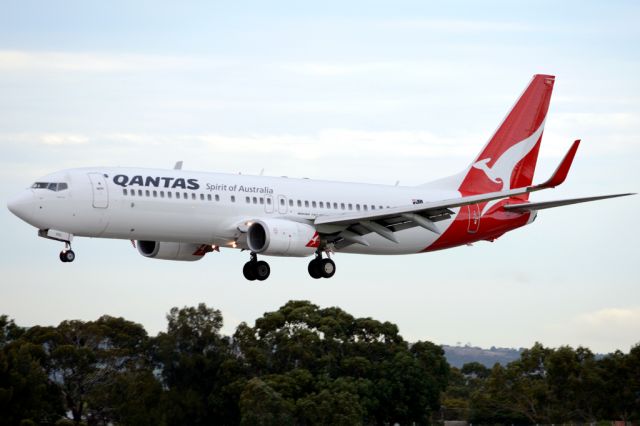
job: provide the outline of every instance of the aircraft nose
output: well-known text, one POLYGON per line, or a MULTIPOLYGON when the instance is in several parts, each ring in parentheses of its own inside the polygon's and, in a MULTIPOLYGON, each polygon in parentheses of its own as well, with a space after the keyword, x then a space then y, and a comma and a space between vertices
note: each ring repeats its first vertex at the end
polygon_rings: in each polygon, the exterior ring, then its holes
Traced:
POLYGON ((23 220, 28 221, 32 215, 35 203, 35 197, 31 190, 26 190, 16 196, 8 201, 7 206, 10 211, 15 215, 23 220))

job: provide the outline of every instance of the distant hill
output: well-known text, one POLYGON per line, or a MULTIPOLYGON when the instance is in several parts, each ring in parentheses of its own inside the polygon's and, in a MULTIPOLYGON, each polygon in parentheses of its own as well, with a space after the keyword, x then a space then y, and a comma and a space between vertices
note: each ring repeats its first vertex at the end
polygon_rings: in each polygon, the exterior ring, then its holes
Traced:
POLYGON ((455 346, 441 345, 445 352, 445 357, 450 365, 460 368, 466 363, 473 362, 478 362, 490 368, 496 363, 504 365, 516 360, 520 357, 521 349, 507 348, 500 348, 492 347, 488 349, 466 345, 464 346, 455 346))

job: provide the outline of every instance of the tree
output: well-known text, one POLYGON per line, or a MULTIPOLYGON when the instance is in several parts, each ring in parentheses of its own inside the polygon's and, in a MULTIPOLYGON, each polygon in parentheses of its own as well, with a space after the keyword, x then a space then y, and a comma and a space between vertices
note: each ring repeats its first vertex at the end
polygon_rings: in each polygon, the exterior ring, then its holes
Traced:
POLYGON ((237 402, 244 386, 241 363, 231 354, 229 339, 220 335, 223 319, 220 311, 208 307, 204 304, 200 304, 196 307, 172 308, 167 317, 168 323, 167 332, 159 334, 153 341, 156 365, 162 372, 163 384, 167 387, 166 400, 166 420, 168 424, 182 424, 187 417, 191 425, 220 424, 235 424, 240 420, 237 402))

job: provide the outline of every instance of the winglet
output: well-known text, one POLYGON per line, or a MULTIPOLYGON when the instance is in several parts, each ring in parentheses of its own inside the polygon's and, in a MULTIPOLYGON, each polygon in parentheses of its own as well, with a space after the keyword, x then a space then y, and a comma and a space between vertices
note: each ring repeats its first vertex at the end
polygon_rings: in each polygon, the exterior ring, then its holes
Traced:
POLYGON ((554 187, 558 186, 564 182, 567 176, 580 143, 580 140, 576 140, 570 148, 550 179, 543 183, 535 186, 536 189, 554 188, 554 187))

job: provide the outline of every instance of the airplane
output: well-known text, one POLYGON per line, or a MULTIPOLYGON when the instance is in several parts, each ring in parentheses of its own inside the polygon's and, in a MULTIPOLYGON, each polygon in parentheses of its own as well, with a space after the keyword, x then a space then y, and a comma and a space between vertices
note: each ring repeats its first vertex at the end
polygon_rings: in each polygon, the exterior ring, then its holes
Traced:
POLYGON ((393 255, 428 252, 466 245, 482 240, 493 241, 507 232, 532 223, 540 210, 567 205, 630 195, 625 193, 530 203, 529 196, 532 192, 556 187, 565 181, 580 142, 575 141, 551 177, 541 184, 532 184, 555 76, 538 74, 534 77, 488 142, 468 167, 456 175, 417 186, 398 186, 289 178, 183 171, 181 161, 172 170, 160 169, 104 167, 67 169, 44 176, 8 202, 9 211, 38 229, 38 236, 65 243, 59 257, 62 262, 73 262, 76 256, 70 245, 75 236, 131 240, 142 256, 155 259, 193 261, 202 259, 206 254, 226 247, 249 251, 250 259, 242 268, 246 280, 264 281, 270 274, 269 264, 257 256, 313 257, 308 266, 308 274, 315 279, 333 277, 337 269, 331 255, 338 253, 393 255))

